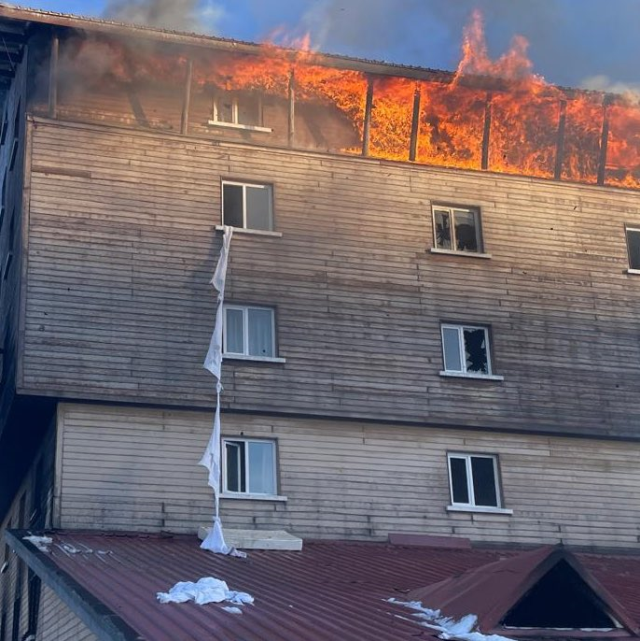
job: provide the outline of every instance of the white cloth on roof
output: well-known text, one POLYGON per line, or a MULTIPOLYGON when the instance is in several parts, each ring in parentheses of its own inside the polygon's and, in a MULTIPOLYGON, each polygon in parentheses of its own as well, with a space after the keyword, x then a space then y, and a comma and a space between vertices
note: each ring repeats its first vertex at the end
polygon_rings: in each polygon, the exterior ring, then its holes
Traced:
POLYGON ((250 594, 242 592, 230 590, 226 582, 212 577, 204 577, 195 582, 179 582, 172 587, 167 593, 157 593, 157 599, 162 603, 184 603, 189 601, 193 601, 199 605, 205 605, 211 603, 220 603, 225 601, 237 605, 253 604, 254 600, 250 594))

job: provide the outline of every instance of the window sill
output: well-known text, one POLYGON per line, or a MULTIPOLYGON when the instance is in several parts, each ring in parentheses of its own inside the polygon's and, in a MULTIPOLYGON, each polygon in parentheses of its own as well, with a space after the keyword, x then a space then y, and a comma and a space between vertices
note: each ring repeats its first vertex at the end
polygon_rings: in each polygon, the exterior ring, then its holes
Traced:
POLYGON ((286 359, 279 357, 265 357, 248 355, 238 354, 222 354, 223 360, 237 360, 257 362, 272 363, 286 363, 286 359))
POLYGON ((443 249, 433 247, 429 249, 431 253, 466 257, 473 258, 488 259, 493 258, 491 254, 479 252, 471 252, 459 251, 443 249))
POLYGON ((274 502, 287 502, 288 498, 286 496, 274 495, 253 494, 243 493, 222 493, 219 497, 223 499, 244 500, 271 501, 274 502))
MULTIPOLYGON (((264 230, 260 230, 252 229, 245 228, 233 227, 234 234, 238 233, 262 236, 278 237, 282 237, 283 234, 280 232, 264 230)), ((216 225, 215 228, 218 231, 224 231, 225 227, 224 225, 216 225)))
POLYGON ((272 133, 274 129, 267 127, 255 125, 249 125, 238 123, 230 123, 221 121, 213 120, 208 120, 208 125, 211 126, 251 131, 266 133, 272 133))
POLYGON ((630 268, 626 270, 626 273, 632 275, 640 275, 640 269, 636 269, 630 268))
POLYGON ((490 514, 513 515, 513 510, 509 509, 493 507, 488 507, 465 505, 449 505, 445 508, 449 512, 483 513, 490 514))
POLYGON ((500 381, 504 381, 504 376, 496 375, 489 375, 466 373, 460 372, 440 371, 439 374, 442 377, 462 378, 466 379, 481 380, 500 381))

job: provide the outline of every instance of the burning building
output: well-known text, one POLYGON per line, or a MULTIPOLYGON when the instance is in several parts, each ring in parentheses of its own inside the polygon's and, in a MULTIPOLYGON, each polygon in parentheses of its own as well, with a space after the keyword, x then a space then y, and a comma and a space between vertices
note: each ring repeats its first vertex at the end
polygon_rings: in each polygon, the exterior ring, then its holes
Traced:
MULTIPOLYGON (((202 365, 217 308, 209 282, 219 256, 224 227, 233 227, 224 309, 221 512, 227 530, 285 530, 304 538, 382 541, 398 531, 448 543, 637 547, 640 534, 640 474, 637 469, 640 355, 637 309, 640 288, 640 107, 625 97, 551 86, 532 73, 521 46, 496 65, 483 54, 477 22, 466 33, 463 61, 455 74, 233 41, 0 6, 0 77, 5 94, 0 131, 2 358, 0 401, 0 519, 8 544, 1 549, 0 640, 39 637, 55 624, 77 638, 134 638, 70 595, 108 575, 115 583, 101 585, 103 600, 113 593, 117 575, 97 571, 56 583, 59 573, 73 576, 72 558, 83 562, 103 544, 95 568, 109 563, 110 539, 64 538, 69 530, 173 536, 192 535, 210 521, 213 503, 199 459, 208 440, 216 392, 202 365), (55 529, 53 566, 14 533, 55 529)), ((562 586, 587 585, 603 614, 592 626, 562 619, 563 628, 614 627, 633 637, 640 615, 615 579, 627 569, 553 554, 521 563, 527 577, 551 557, 561 564, 562 586)), ((462 572, 499 558, 462 552, 450 566, 462 572)), ((124 565, 132 549, 111 545, 124 565)), ((433 582, 447 579, 445 572, 425 567, 433 582)), ((407 592, 425 586, 414 578, 406 583, 407 592)), ((128 626, 136 614, 121 603, 128 626)), ((241 638, 275 638, 254 631, 241 638)), ((504 621, 522 620, 506 608, 504 621)))

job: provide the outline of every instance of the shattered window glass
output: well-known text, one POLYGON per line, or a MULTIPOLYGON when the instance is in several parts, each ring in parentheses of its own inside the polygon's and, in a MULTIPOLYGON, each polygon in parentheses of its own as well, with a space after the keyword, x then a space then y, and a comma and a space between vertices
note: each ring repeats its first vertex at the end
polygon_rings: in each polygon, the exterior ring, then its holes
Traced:
POLYGON ((235 113, 236 113, 234 101, 231 97, 219 97, 216 102, 215 120, 227 123, 234 123, 235 113))
POLYGON ((487 348, 486 344, 487 340, 487 333, 485 328, 464 328, 464 337, 466 368, 466 372, 471 372, 489 374, 487 348))
POLYGON ((451 232, 450 215, 448 211, 438 210, 434 210, 435 226, 435 238, 436 246, 441 249, 451 249, 451 232))
POLYGON ((442 341, 445 372, 481 375, 491 375, 491 365, 489 351, 489 337, 488 328, 460 325, 442 324, 442 341))
POLYGON ((440 207, 435 207, 433 211, 434 233, 434 244, 437 249, 450 250, 458 252, 474 252, 478 253, 483 251, 480 224, 480 214, 478 210, 440 207))
POLYGON ((632 269, 636 269, 640 270, 640 229, 626 229, 629 258, 629 267, 632 269))

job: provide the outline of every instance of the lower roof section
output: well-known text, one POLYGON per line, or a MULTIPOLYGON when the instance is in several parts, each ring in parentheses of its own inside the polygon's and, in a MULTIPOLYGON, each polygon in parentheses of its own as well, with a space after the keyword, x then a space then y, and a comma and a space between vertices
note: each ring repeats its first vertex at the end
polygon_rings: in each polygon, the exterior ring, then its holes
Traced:
MULTIPOLYGON (((53 532, 46 552, 23 540, 24 532, 13 531, 7 537, 16 551, 101 638, 209 641, 240 639, 247 641, 310 641, 399 641, 419 638, 425 641, 436 638, 437 631, 420 626, 419 620, 408 609, 387 600, 409 601, 408 592, 504 559, 513 559, 524 552, 512 549, 486 549, 406 546, 377 543, 358 543, 306 541, 302 552, 252 551, 246 559, 231 558, 202 551, 195 536, 132 535, 113 533, 53 532), (156 597, 157 592, 166 592, 179 581, 196 581, 206 576, 225 580, 230 589, 247 592, 255 598, 254 605, 244 606, 241 614, 228 613, 221 605, 161 604, 156 597)), ((640 621, 640 551, 626 554, 576 554, 582 564, 635 621, 640 621)))

